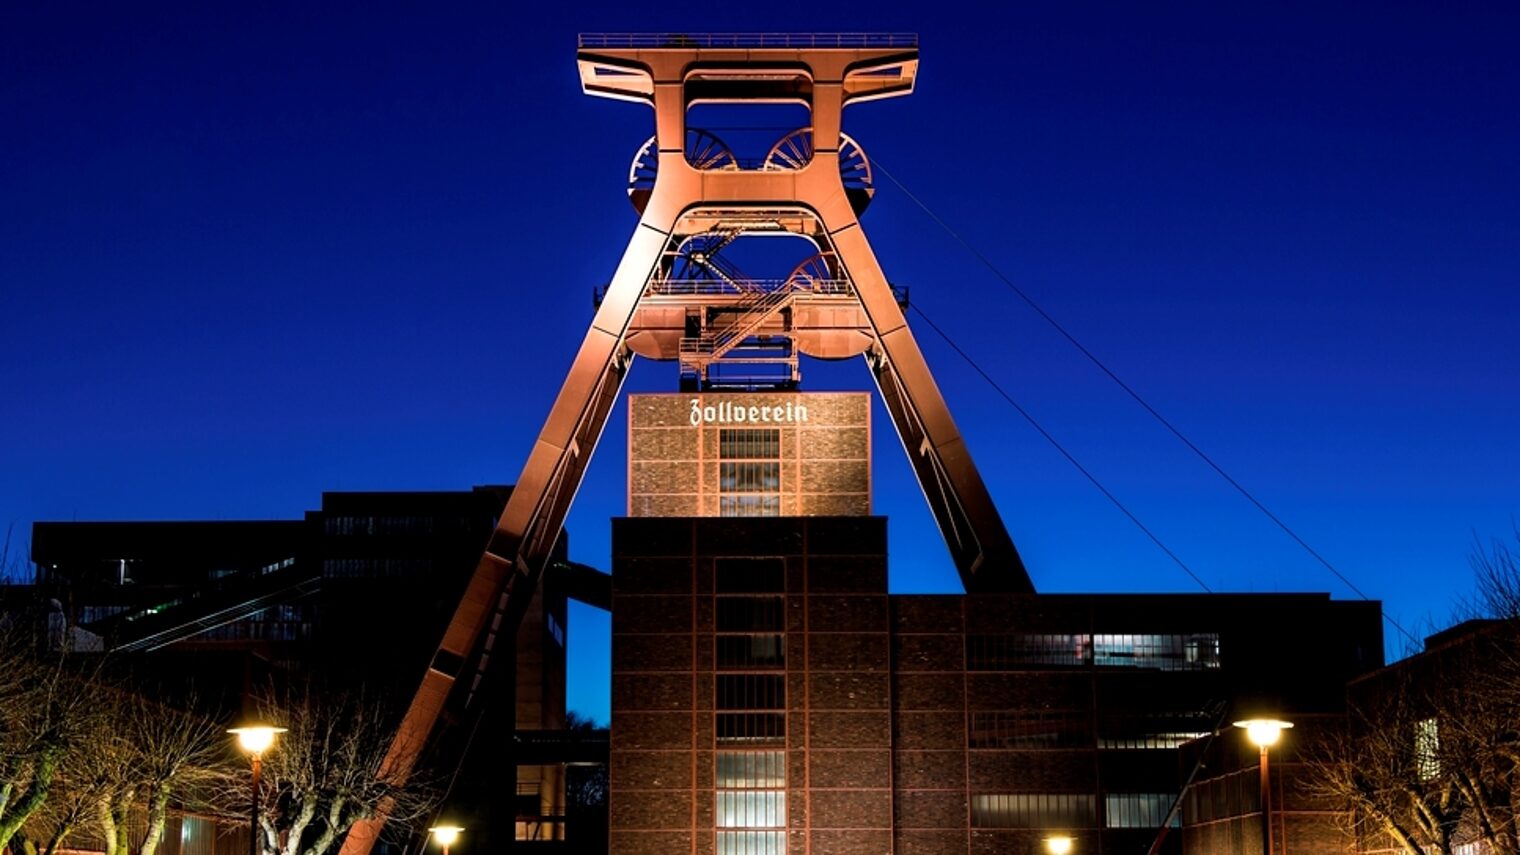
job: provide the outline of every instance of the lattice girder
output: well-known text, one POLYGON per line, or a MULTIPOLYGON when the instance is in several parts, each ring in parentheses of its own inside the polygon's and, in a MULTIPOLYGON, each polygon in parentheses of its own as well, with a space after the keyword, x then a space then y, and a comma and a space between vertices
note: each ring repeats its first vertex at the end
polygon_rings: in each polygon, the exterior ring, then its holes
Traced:
MULTIPOLYGON (((839 354, 864 353, 902 442, 968 591, 1027 591, 1032 585, 865 237, 841 177, 839 158, 841 113, 845 103, 910 93, 918 65, 916 42, 825 47, 800 45, 715 47, 687 36, 666 44, 616 46, 604 36, 602 46, 583 48, 577 56, 586 93, 650 103, 656 115, 657 169, 638 223, 486 549, 381 768, 384 775, 408 775, 447 705, 454 722, 479 713, 473 702, 499 635, 511 636, 538 588, 573 499, 636 351, 673 359, 662 335, 672 314, 706 302, 652 289, 671 246, 719 227, 792 232, 811 237, 847 285, 840 293, 807 293, 821 311, 833 300, 833 323, 805 320, 800 294, 789 297, 787 324, 804 327, 796 339, 824 355, 837 344, 839 354), (797 169, 699 170, 687 161, 685 115, 695 94, 717 101, 726 90, 737 100, 785 100, 805 102, 812 111, 812 158, 797 169)), ((356 825, 343 845, 342 855, 368 854, 386 811, 378 819, 356 825)))

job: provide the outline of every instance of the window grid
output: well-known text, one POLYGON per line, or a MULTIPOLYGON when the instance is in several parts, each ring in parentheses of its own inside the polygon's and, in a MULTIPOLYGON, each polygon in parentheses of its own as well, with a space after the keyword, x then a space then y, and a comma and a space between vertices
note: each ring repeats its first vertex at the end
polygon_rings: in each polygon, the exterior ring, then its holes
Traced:
POLYGON ((971 715, 971 730, 969 744, 971 748, 1010 749, 1059 749, 1082 748, 1090 746, 1091 732, 1088 713, 1080 710, 1000 710, 996 711, 973 711, 971 715))
MULTIPOLYGON (((784 666, 786 565, 782 559, 719 559, 714 562, 715 583, 713 640, 715 654, 714 705, 715 711, 714 794, 714 834, 716 855, 786 855, 786 690, 784 666)), ((771 431, 733 431, 737 434, 764 435, 771 431)))
POLYGON ((743 429, 732 429, 727 428, 719 430, 719 459, 780 459, 780 430, 775 428, 743 429))
POLYGON ((1439 730, 1438 720, 1432 717, 1419 720, 1415 724, 1414 742, 1416 772, 1419 780, 1423 782, 1431 781, 1440 775, 1441 769, 1439 730))
MULTIPOLYGON (((1105 795, 1105 825, 1109 828, 1159 828, 1165 820, 1176 798, 1176 794, 1162 793, 1114 793, 1105 795)), ((1180 827, 1180 817, 1172 817, 1171 827, 1180 827)))
POLYGON ((1220 667, 1219 635, 1212 633, 1188 634, 1008 634, 968 635, 966 639, 966 664, 968 670, 1020 670, 1031 666, 1135 668, 1169 671, 1213 670, 1220 667))
POLYGON ((978 828, 1090 828, 1096 825, 1095 802, 1094 796, 1086 794, 1019 793, 1015 794, 973 794, 972 799, 972 826, 978 828))
POLYGON ((740 462, 721 462, 719 468, 719 488, 722 493, 778 493, 780 489, 780 463, 773 461, 742 461, 740 462))
POLYGON ((780 429, 720 429, 719 434, 719 515, 726 517, 750 517, 777 516, 781 515, 780 429))

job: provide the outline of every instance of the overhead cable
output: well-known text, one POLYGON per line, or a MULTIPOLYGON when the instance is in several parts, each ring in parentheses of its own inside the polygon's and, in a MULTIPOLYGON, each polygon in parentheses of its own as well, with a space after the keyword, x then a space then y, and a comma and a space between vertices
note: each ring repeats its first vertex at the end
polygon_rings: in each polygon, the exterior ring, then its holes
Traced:
POLYGON ((934 331, 1074 467, 1160 549, 1206 592, 1213 593, 1211 588, 1116 496, 1024 408, 1010 395, 965 351, 942 329, 917 306, 913 304, 912 309, 934 331))
MULTIPOLYGON (((911 201, 1010 289, 1017 296, 1144 410, 1292 540, 1362 600, 1371 601, 1370 597, 1206 453, 1074 336, 1025 291, 1004 274, 994 262, 953 229, 877 160, 872 159, 873 168, 883 174, 911 201)), ((1382 615, 1386 621, 1411 642, 1418 644, 1418 639, 1384 611, 1382 615)))

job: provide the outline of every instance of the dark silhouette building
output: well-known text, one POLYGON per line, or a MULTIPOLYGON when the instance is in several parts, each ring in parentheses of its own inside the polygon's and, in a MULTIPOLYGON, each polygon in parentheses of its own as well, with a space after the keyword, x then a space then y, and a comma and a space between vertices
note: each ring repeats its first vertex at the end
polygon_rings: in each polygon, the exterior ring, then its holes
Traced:
MULTIPOLYGON (((408 699, 505 504, 511 488, 481 487, 463 492, 325 492, 321 507, 298 520, 210 522, 41 522, 33 528, 34 586, 13 592, 1 609, 37 626, 42 643, 100 650, 146 685, 184 687, 208 706, 231 714, 271 681, 310 680, 329 688, 389 699, 408 699)), ((471 769, 455 780, 452 804, 471 823, 473 843, 504 848, 518 839, 534 841, 547 851, 563 851, 577 836, 566 816, 578 813, 581 851, 605 849, 605 806, 568 798, 572 787, 583 793, 605 762, 606 732, 565 734, 566 602, 571 593, 605 608, 606 576, 565 561, 562 542, 553 566, 508 651, 517 661, 513 685, 491 692, 490 720, 473 745, 471 769), (503 783, 502 768, 518 767, 515 785, 503 783), (567 760, 579 765, 567 776, 567 760)), ((452 769, 434 770, 439 781, 454 778, 452 769)))

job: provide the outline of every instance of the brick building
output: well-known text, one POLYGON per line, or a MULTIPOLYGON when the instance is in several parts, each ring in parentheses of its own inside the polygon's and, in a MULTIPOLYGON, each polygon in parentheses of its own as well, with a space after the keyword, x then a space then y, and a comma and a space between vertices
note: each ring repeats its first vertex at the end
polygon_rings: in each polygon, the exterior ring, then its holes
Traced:
MULTIPOLYGON (((1327 595, 890 595, 887 587, 886 519, 871 516, 806 514, 740 519, 725 493, 750 493, 743 475, 701 476, 717 495, 696 515, 639 514, 613 522, 613 709, 611 766, 611 852, 764 855, 772 853, 1037 853, 1046 835, 1069 834, 1077 852, 1144 852, 1162 836, 1160 852, 1184 852, 1176 806, 1202 741, 1257 707, 1299 717, 1341 713, 1346 682, 1383 664, 1378 604, 1333 602, 1327 595)), ((681 445, 723 448, 750 425, 678 424, 667 418, 662 441, 629 443, 636 491, 644 454, 681 445)), ((1238 848, 1185 851, 1252 852, 1246 834, 1238 848)))

